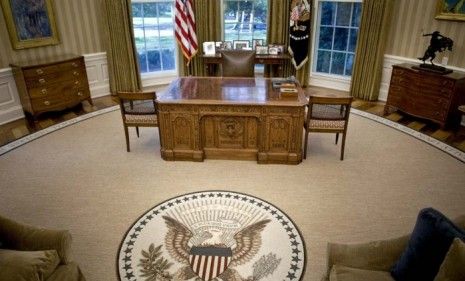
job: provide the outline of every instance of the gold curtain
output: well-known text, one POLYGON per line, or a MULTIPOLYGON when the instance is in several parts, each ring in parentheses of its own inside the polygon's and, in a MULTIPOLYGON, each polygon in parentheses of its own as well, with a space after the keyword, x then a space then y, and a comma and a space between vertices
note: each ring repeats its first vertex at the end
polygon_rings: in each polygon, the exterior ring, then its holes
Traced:
POLYGON ((113 95, 118 91, 135 91, 140 90, 142 85, 139 73, 139 68, 137 60, 137 54, 134 39, 131 11, 131 0, 103 0, 103 6, 105 25, 106 41, 109 76, 110 80, 110 89, 113 95))
POLYGON ((382 74, 385 47, 389 30, 391 16, 394 0, 364 0, 362 6, 362 12, 357 44, 350 91, 352 96, 366 100, 377 100, 378 98, 382 74))
POLYGON ((179 76, 184 76, 188 75, 197 76, 206 76, 206 71, 205 66, 201 57, 202 51, 202 43, 210 41, 221 41, 221 5, 220 0, 194 0, 194 12, 196 23, 196 33, 199 46, 197 54, 193 58, 187 67, 187 62, 178 45, 178 62, 179 76))
MULTIPOLYGON (((286 49, 289 47, 289 26, 290 8, 291 0, 268 0, 268 22, 267 41, 269 45, 275 43, 280 44, 284 44, 286 49)), ((303 67, 296 72, 295 68, 290 61, 284 65, 283 73, 285 77, 287 76, 294 75, 300 82, 302 86, 306 87, 309 83, 311 51, 311 40, 309 40, 309 49, 308 60, 303 67)), ((312 18, 315 14, 312 7, 311 16, 312 18)), ((269 74, 270 70, 267 68, 265 74, 269 74)), ((311 29, 313 31, 313 19, 311 29)))

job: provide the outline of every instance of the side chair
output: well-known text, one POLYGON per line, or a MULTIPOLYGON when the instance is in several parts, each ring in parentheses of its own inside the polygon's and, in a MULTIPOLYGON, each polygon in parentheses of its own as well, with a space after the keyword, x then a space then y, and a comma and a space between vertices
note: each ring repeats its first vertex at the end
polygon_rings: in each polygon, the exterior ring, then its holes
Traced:
POLYGON ((222 58, 222 62, 221 66, 222 70, 222 77, 254 77, 255 57, 255 51, 249 50, 226 50, 221 52, 222 58))
POLYGON ((343 134, 341 148, 340 160, 342 161, 344 157, 344 151, 347 128, 351 105, 353 98, 351 97, 316 96, 310 95, 309 100, 306 120, 304 124, 305 134, 304 154, 302 158, 306 159, 308 140, 308 135, 310 132, 329 133, 336 133, 336 138, 335 143, 338 144, 339 133, 343 134))
POLYGON ((130 152, 128 127, 135 127, 136 129, 137 137, 139 137, 139 127, 158 127, 158 119, 157 115, 158 113, 157 109, 156 92, 118 92, 117 95, 119 100, 122 117, 126 140, 127 152, 130 152))

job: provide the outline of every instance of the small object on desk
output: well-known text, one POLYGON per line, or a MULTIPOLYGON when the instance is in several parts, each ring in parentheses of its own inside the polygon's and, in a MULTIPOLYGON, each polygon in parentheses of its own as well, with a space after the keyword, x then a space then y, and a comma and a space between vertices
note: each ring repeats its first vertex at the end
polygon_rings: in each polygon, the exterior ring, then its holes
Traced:
POLYGON ((282 88, 284 87, 280 88, 281 97, 296 97, 298 93, 298 90, 295 88, 282 88))

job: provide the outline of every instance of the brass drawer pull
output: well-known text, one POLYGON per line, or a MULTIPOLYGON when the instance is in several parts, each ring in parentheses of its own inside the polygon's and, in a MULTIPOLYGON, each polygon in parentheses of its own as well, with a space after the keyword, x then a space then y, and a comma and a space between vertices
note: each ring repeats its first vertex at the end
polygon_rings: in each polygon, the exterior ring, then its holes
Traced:
POLYGON ((79 66, 78 63, 74 63, 76 62, 72 63, 73 68, 74 67, 78 67, 79 66))
POLYGON ((46 94, 47 93, 47 89, 42 89, 41 92, 42 94, 46 94))
POLYGON ((74 76, 78 76, 81 74, 77 71, 74 71, 73 74, 74 76))
POLYGON ((37 81, 42 84, 43 84, 47 81, 46 80, 42 78, 37 81))
POLYGON ((38 74, 43 74, 43 70, 41 69, 37 69, 36 72, 38 74))
POLYGON ((77 95, 81 97, 82 95, 83 97, 83 93, 81 92, 77 92, 77 95))
POLYGON ((75 85, 79 85, 80 83, 80 81, 75 81, 74 83, 75 85))
POLYGON ((50 102, 49 101, 44 101, 44 105, 48 105, 46 106, 50 105, 50 102))

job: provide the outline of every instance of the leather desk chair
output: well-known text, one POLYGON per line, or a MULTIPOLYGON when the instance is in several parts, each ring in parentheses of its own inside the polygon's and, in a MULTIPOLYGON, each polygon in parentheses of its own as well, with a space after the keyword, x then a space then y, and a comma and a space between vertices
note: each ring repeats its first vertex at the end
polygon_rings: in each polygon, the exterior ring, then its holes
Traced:
POLYGON ((222 77, 254 77, 255 56, 255 52, 252 50, 229 50, 221 52, 222 56, 222 77))

